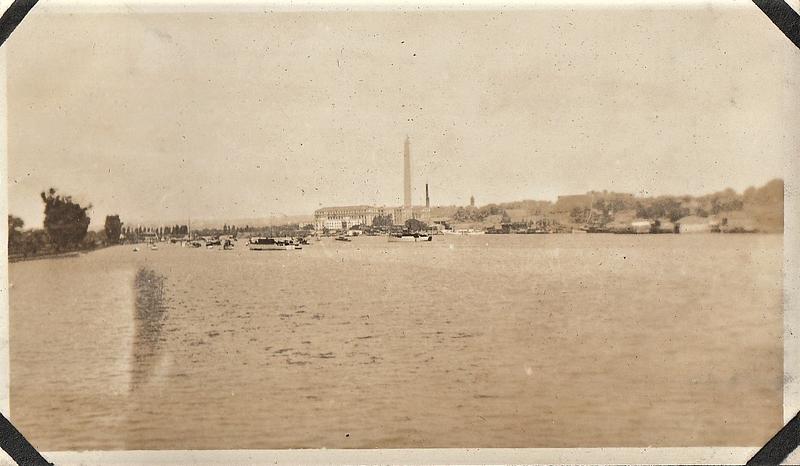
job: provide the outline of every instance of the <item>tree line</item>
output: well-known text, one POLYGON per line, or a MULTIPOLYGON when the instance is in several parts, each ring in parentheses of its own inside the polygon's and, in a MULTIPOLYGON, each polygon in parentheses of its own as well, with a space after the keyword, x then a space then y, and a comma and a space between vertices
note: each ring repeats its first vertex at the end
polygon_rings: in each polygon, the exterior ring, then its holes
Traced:
POLYGON ((45 206, 43 228, 24 230, 25 223, 21 218, 8 214, 8 243, 9 257, 20 256, 24 257, 92 249, 109 244, 118 244, 122 230, 122 223, 118 215, 110 215, 106 217, 103 231, 97 232, 88 231, 91 219, 87 213, 91 205, 83 206, 73 200, 71 196, 59 194, 54 187, 39 194, 45 206))
POLYGON ((481 207, 470 206, 458 208, 453 215, 453 220, 457 222, 480 222, 491 216, 498 215, 502 216, 503 221, 510 221, 506 210, 503 206, 495 204, 489 204, 481 207))
MULTIPOLYGON (((784 182, 780 179, 774 179, 760 187, 749 187, 740 194, 730 188, 721 191, 699 196, 684 195, 680 196, 669 195, 646 197, 636 197, 621 193, 592 191, 586 194, 593 201, 583 206, 572 207, 568 212, 569 221, 576 224, 583 224, 590 220, 594 224, 604 224, 613 222, 616 216, 623 212, 634 213, 636 217, 655 220, 661 219, 676 222, 682 218, 693 215, 700 217, 720 216, 726 213, 744 211, 750 214, 754 214, 759 222, 779 223, 783 210, 784 182)), ((529 216, 546 216, 558 213, 558 204, 547 201, 518 201, 509 203, 491 204, 480 207, 454 207, 449 217, 458 222, 480 222, 493 215, 501 215, 504 223, 508 215, 507 210, 525 211, 529 216)), ((782 224, 774 226, 782 228, 782 224)))
POLYGON ((189 230, 188 225, 175 225, 171 226, 150 227, 150 226, 123 227, 122 232, 127 242, 139 242, 146 236, 150 236, 154 235, 160 238, 170 236, 184 236, 189 234, 189 230))

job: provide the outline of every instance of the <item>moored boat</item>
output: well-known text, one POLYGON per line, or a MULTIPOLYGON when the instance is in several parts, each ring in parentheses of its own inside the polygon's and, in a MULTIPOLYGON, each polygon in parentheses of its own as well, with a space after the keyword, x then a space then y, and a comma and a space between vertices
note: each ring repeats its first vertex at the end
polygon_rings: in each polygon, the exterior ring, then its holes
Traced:
POLYGON ((298 250, 302 248, 296 241, 290 238, 280 238, 258 237, 251 237, 248 246, 250 250, 258 251, 271 250, 298 250))
POLYGON ((432 235, 427 234, 413 233, 402 233, 398 234, 393 234, 389 236, 388 241, 391 242, 427 242, 432 241, 432 235))

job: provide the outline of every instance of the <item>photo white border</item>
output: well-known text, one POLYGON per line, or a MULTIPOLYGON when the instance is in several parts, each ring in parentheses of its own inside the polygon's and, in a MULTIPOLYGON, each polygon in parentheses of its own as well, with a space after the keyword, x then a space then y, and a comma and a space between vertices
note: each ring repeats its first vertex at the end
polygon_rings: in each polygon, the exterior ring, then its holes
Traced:
MULTIPOLYGON (((10 416, 9 394, 10 386, 9 323, 9 315, 8 311, 9 299, 8 262, 6 258, 0 266, 0 411, 6 418, 10 416)), ((0 52, 0 173, 4 174, 0 178, 0 212, 4 216, 8 215, 8 159, 7 91, 7 83, 6 70, 7 54, 4 47, 0 52)), ((0 252, 4 257, 8 258, 8 230, 0 228, 0 252)), ((11 0, 1 0, 0 8, 4 13, 11 0)))
MULTIPOLYGON (((159 464, 168 465, 191 464, 262 464, 266 463, 297 464, 514 464, 522 463, 579 464, 740 464, 748 460, 761 446, 744 447, 610 448, 538 448, 398 449, 348 450, 336 449, 282 450, 198 450, 41 452, 46 459, 57 464, 159 464)), ((462 10, 572 8, 705 8, 710 6, 754 9, 757 14, 763 15, 750 0, 608 0, 544 0, 474 1, 432 0, 417 2, 407 0, 345 1, 329 0, 275 1, 236 0, 230 3, 201 1, 192 3, 176 0, 138 0, 131 2, 120 0, 41 0, 28 15, 48 13, 113 13, 236 11, 307 11, 420 10, 462 10)), ((800 412, 800 292, 800 237, 800 159, 785 160, 784 301, 784 423, 800 412)), ((0 412, 11 420, 9 397, 9 360, 8 261, 0 261, 0 308, 6 311, 0 313, 0 412)), ((6 66, 7 58, 4 47, 0 52, 0 169, 6 176, 0 177, 0 212, 8 215, 6 66)), ((784 101, 790 110, 800 111, 800 90, 790 89, 791 83, 786 81, 787 90, 798 97, 798 101, 784 101)), ((0 251, 7 256, 7 231, 2 229, 0 251)), ((14 464, 10 457, 1 451, 0 463, 14 464)), ((800 462, 800 453, 796 452, 785 461, 789 463, 800 462)), ((4 12, 13 0, 0 0, 0 9, 4 12)), ((800 11, 800 0, 787 1, 796 11, 800 11)), ((800 130, 795 139, 800 157, 800 130)), ((786 56, 787 64, 799 57, 786 56)), ((773 33, 784 35, 776 27, 773 33)), ((36 438, 30 438, 31 443, 35 446, 36 438)))

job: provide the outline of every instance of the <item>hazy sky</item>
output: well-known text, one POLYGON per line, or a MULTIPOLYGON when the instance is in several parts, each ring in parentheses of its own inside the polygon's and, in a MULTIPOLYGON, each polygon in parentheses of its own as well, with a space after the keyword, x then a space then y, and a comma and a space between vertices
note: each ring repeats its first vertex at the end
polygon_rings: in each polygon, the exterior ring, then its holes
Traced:
POLYGON ((411 138, 415 204, 424 202, 424 183, 429 181, 433 205, 466 204, 473 193, 479 204, 524 199, 555 199, 556 195, 607 189, 642 194, 698 194, 730 187, 739 190, 783 176, 785 159, 798 155, 800 54, 754 5, 743 9, 691 8, 682 10, 564 9, 492 12, 302 12, 147 14, 45 14, 35 8, 8 41, 9 211, 33 226, 41 225, 42 205, 37 193, 51 186, 93 205, 93 226, 101 225, 106 214, 119 213, 125 222, 172 221, 189 218, 252 218, 280 214, 309 214, 321 206, 352 204, 400 205, 402 201, 402 152, 405 135, 411 138))

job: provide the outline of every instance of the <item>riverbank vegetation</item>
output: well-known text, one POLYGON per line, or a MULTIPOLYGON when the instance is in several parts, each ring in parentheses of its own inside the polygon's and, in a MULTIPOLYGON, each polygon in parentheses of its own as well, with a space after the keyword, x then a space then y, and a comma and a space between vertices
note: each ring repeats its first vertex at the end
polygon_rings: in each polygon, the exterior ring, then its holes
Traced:
MULTIPOLYGON (((481 206, 440 206, 431 208, 431 222, 449 227, 466 228, 491 232, 562 232, 580 228, 597 231, 627 231, 635 224, 649 221, 652 229, 662 232, 675 231, 678 223, 712 223, 723 232, 756 232, 783 233, 784 181, 776 178, 761 187, 751 187, 740 193, 730 189, 701 196, 663 196, 641 197, 623 193, 593 191, 580 195, 562 196, 556 201, 527 200, 481 206)), ((107 215, 102 231, 90 231, 89 205, 83 206, 67 195, 59 194, 54 187, 41 193, 45 216, 42 228, 25 229, 25 221, 13 215, 8 215, 8 248, 10 261, 72 254, 121 243, 134 243, 179 238, 233 236, 283 236, 304 237, 314 233, 313 223, 261 227, 226 225, 192 231, 188 225, 149 227, 125 225, 118 215, 107 215)), ((391 216, 379 216, 369 225, 353 226, 368 233, 386 233, 401 226, 392 225, 391 216)), ((430 226, 415 220, 403 227, 415 231, 422 231, 430 226)), ((334 233, 323 230, 323 234, 334 233)))
POLYGON ((636 196, 632 194, 603 191, 592 191, 581 195, 560 196, 556 202, 537 200, 527 200, 478 206, 440 206, 431 209, 431 218, 464 228, 487 229, 498 228, 502 225, 514 225, 546 229, 550 231, 569 231, 574 228, 585 227, 616 229, 628 228, 636 220, 646 220, 661 224, 675 223, 684 220, 708 219, 718 221, 731 232, 742 231, 776 233, 783 232, 783 210, 784 182, 780 179, 774 179, 760 187, 750 187, 740 194, 731 188, 701 196, 636 196))
POLYGON ((22 219, 13 215, 8 215, 8 251, 9 261, 55 256, 72 255, 78 252, 91 250, 119 243, 122 224, 117 214, 106 217, 105 228, 101 231, 88 231, 91 220, 87 213, 91 205, 83 206, 73 200, 71 196, 59 194, 55 188, 51 188, 47 191, 41 193, 45 215, 42 228, 24 229, 25 225, 22 219))

